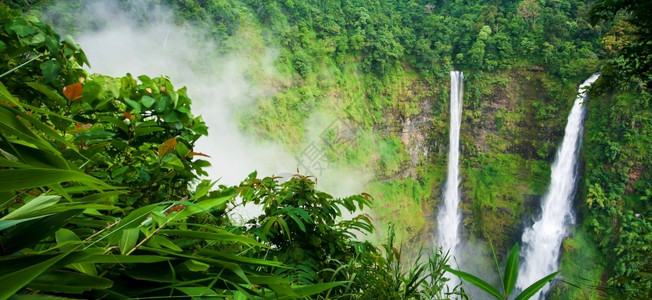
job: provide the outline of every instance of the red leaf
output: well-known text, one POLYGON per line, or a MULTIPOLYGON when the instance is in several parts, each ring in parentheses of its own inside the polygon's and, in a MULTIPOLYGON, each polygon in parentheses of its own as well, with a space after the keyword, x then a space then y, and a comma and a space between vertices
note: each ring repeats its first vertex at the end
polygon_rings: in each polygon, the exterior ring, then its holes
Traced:
POLYGON ((82 91, 83 89, 81 84, 79 83, 74 83, 63 88, 63 93, 66 98, 70 101, 74 101, 80 99, 82 96, 82 91))
POLYGON ((210 158, 210 156, 206 154, 199 152, 190 151, 192 152, 188 153, 194 156, 201 156, 210 158))

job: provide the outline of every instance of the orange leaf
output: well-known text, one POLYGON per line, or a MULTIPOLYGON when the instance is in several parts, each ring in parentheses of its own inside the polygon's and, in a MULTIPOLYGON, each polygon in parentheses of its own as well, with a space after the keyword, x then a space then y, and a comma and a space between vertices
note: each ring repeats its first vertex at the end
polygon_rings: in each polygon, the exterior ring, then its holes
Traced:
POLYGON ((201 156, 210 158, 210 156, 206 154, 199 152, 190 151, 192 152, 188 153, 194 156, 201 156))
POLYGON ((158 150, 159 154, 159 157, 163 157, 168 154, 171 153, 176 146, 177 142, 175 138, 170 138, 164 142, 160 145, 158 150))
POLYGON ((184 209, 186 205, 180 204, 173 207, 165 213, 168 215, 174 212, 180 211, 184 209))
POLYGON ((83 89, 81 84, 79 83, 74 83, 63 88, 63 93, 66 98, 70 101, 74 101, 80 99, 82 96, 82 91, 83 89))
POLYGON ((125 111, 123 111, 123 114, 125 118, 130 119, 131 119, 133 115, 125 111))

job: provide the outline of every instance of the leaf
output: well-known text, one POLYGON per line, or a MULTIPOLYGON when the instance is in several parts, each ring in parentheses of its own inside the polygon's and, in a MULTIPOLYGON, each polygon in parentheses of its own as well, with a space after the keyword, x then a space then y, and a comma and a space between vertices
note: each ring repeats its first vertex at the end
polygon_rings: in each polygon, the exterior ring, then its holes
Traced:
POLYGON ((27 221, 33 220, 45 217, 48 215, 40 215, 42 216, 38 216, 29 218, 12 220, 0 220, 0 231, 1 231, 27 221))
POLYGON ((521 292, 514 300, 524 300, 529 299, 533 296, 550 281, 560 272, 555 272, 545 277, 534 283, 521 292))
POLYGON ((52 292, 68 293, 79 294, 91 290, 101 290, 110 288, 114 284, 111 280, 104 278, 81 273, 61 270, 45 273, 39 276, 27 285, 28 288, 45 291, 52 292))
POLYGON ((448 266, 445 266, 444 269, 449 272, 463 279, 488 293, 493 296, 497 299, 503 299, 503 298, 500 292, 488 283, 477 277, 468 273, 461 271, 452 269, 448 266))
POLYGON ((215 233, 208 232, 187 230, 182 230, 164 229, 159 232, 167 235, 174 235, 183 238, 195 239, 212 240, 218 240, 222 242, 236 242, 251 245, 264 246, 252 239, 242 235, 235 234, 225 231, 221 230, 215 233))
POLYGON ((7 22, 4 26, 8 33, 14 33, 20 37, 25 37, 33 34, 37 32, 36 28, 30 25, 27 21, 22 18, 13 18, 7 22))
POLYGON ((160 127, 152 126, 139 126, 134 129, 134 133, 136 137, 146 135, 155 132, 164 131, 164 129, 160 127))
MULTIPOLYGON (((176 219, 181 220, 197 213, 204 212, 209 212, 211 208, 219 207, 220 209, 225 207, 227 202, 234 198, 235 196, 234 194, 216 198, 206 199, 198 202, 191 205, 187 205, 185 209, 177 214, 176 219)), ((213 183, 208 186, 211 186, 215 183, 213 183)), ((200 191, 196 192, 200 194, 200 191)))
POLYGON ((73 217, 82 212, 79 210, 70 210, 64 212, 33 220, 21 223, 17 225, 10 230, 6 231, 0 240, 0 242, 4 247, 0 250, 5 254, 11 254, 26 247, 30 247, 49 236, 63 226, 73 217))
POLYGON ((188 155, 189 151, 188 147, 184 144, 186 143, 180 142, 182 143, 178 143, 176 147, 176 150, 180 157, 185 157, 188 155))
POLYGON ((74 83, 63 88, 63 93, 66 98, 71 102, 79 99, 82 98, 82 94, 83 90, 82 85, 79 83, 74 83))
POLYGON ((23 268, 19 270, 0 277, 0 281, 3 287, 0 291, 0 299, 6 299, 21 289, 35 278, 44 272, 53 265, 67 256, 71 251, 60 254, 43 262, 23 268))
POLYGON ((133 249, 136 245, 138 241, 140 230, 139 228, 131 228, 123 230, 121 239, 120 240, 119 244, 119 248, 121 252, 123 255, 127 253, 133 249))
POLYGON ((199 152, 190 151, 190 154, 194 156, 201 156, 209 158, 212 158, 209 155, 199 152))
POLYGON ((57 60, 53 59, 42 63, 40 66, 42 73, 44 82, 47 83, 54 81, 58 75, 60 70, 61 70, 61 65, 57 60))
POLYGON ((163 236, 158 236, 156 235, 151 238, 152 242, 159 244, 159 245, 169 249, 176 252, 182 252, 183 250, 173 242, 171 241, 167 238, 163 236))
POLYGON ((86 257, 79 261, 81 263, 116 263, 120 264, 141 263, 152 263, 163 262, 171 260, 171 258, 167 257, 151 255, 128 255, 130 256, 122 255, 106 255, 103 254, 99 255, 94 255, 86 257))
POLYGON ((126 98, 125 97, 124 101, 131 106, 136 113, 140 113, 141 111, 141 107, 139 103, 130 99, 126 98))
POLYGON ((56 195, 41 195, 33 199, 28 202, 21 207, 17 209, 5 216, 0 220, 5 220, 20 219, 25 215, 51 206, 55 204, 59 201, 61 197, 56 195))
POLYGON ((118 242, 122 235, 115 235, 122 230, 136 227, 140 225, 153 210, 157 208, 160 204, 152 204, 147 206, 141 207, 137 209, 130 212, 128 216, 121 220, 118 224, 113 227, 115 228, 102 238, 109 237, 109 243, 114 244, 118 242))
POLYGON ((173 137, 163 142, 158 148, 158 154, 161 158, 170 153, 173 151, 177 144, 176 138, 173 137))
POLYGON ((36 82, 28 82, 27 85, 40 92, 44 95, 49 99, 60 105, 66 105, 65 101, 57 92, 46 86, 36 82))
POLYGON ((98 179, 78 171, 68 170, 37 168, 23 169, 10 169, 0 170, 0 182, 4 183, 0 187, 0 192, 5 191, 13 191, 21 189, 32 188, 58 183, 72 181, 76 181, 88 184, 96 185, 96 188, 101 189, 112 189, 112 187, 98 179))
MULTIPOLYGON (((70 242, 76 242, 81 243, 81 239, 72 231, 64 228, 60 228, 55 234, 55 238, 58 244, 63 246, 60 248, 61 252, 65 252, 69 250, 74 250, 74 243, 68 243, 68 245, 61 245, 70 242)), ((73 263, 72 267, 81 272, 93 276, 97 276, 97 271, 95 267, 92 263, 73 263)))
POLYGON ((519 264, 519 245, 520 244, 516 243, 511 250, 509 254, 505 268, 504 275, 503 286, 506 297, 509 297, 515 286, 518 274, 519 264))
POLYGON ((189 270, 195 272, 203 272, 209 269, 210 265, 194 260, 189 260, 182 264, 189 270))
POLYGON ((178 287, 174 288, 191 297, 195 298, 196 297, 209 297, 209 299, 218 299, 215 297, 219 297, 221 296, 224 298, 228 298, 224 296, 226 295, 221 295, 216 293, 216 292, 211 289, 207 287, 178 287))
POLYGON ((169 169, 173 169, 179 171, 183 170, 185 167, 182 161, 177 156, 173 154, 170 154, 164 158, 161 165, 164 168, 169 169))
POLYGON ((140 100, 140 101, 143 105, 145 108, 149 108, 154 104, 155 100, 151 97, 147 95, 144 95, 140 100))

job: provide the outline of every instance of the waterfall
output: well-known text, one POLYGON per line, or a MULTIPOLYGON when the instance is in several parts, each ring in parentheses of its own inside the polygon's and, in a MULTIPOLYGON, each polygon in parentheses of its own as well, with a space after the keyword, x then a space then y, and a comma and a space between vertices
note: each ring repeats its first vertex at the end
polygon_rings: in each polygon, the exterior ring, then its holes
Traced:
MULTIPOLYGON (((461 117, 463 93, 463 73, 460 71, 451 71, 450 75, 451 79, 450 102, 450 122, 448 171, 442 204, 439 209, 437 233, 437 245, 443 248, 444 252, 449 251, 450 259, 454 259, 456 252, 456 248, 459 242, 459 234, 458 229, 461 218, 458 208, 460 198, 458 189, 459 181, 459 137, 461 121, 461 117)), ((449 285, 450 288, 454 287, 456 283, 456 278, 450 278, 449 285)))
MULTIPOLYGON (((585 89, 598 79, 599 75, 595 74, 580 85, 577 97, 569 114, 564 137, 561 145, 557 152, 551 171, 551 182, 543 198, 541 205, 542 210, 541 215, 534 223, 531 228, 527 228, 523 233, 522 240, 523 246, 521 256, 523 262, 519 270, 517 288, 521 290, 547 275, 558 270, 558 264, 561 244, 567 233, 567 229, 574 224, 574 219, 571 206, 576 188, 577 179, 577 160, 581 144, 585 107, 583 103, 587 96, 585 89)), ((549 290, 550 284, 547 284, 533 299, 543 299, 545 294, 549 290)))

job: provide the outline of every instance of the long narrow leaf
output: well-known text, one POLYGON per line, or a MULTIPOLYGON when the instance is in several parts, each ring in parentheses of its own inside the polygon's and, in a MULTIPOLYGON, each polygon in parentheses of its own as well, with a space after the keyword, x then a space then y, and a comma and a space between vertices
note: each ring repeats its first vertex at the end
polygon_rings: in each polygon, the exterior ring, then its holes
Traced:
POLYGON ((452 269, 447 266, 443 269, 463 279, 479 288, 498 299, 503 299, 501 293, 495 288, 486 282, 479 278, 475 276, 465 272, 457 270, 452 269))
POLYGON ((19 208, 10 213, 1 219, 0 220, 13 220, 18 219, 25 218, 25 216, 35 211, 41 210, 51 206, 55 204, 59 201, 61 197, 56 195, 41 195, 31 200, 19 208))
POLYGON ((509 297, 515 286, 518 274, 519 264, 519 245, 520 244, 516 243, 511 250, 509 254, 505 268, 503 284, 504 291, 506 297, 509 297))
POLYGON ((53 265, 67 256, 72 250, 69 251, 42 262, 19 270, 0 277, 0 281, 3 287, 0 291, 0 299, 6 299, 21 289, 35 278, 44 272, 53 265))
POLYGON ((46 168, 31 168, 29 169, 10 169, 0 170, 0 182, 4 183, 0 187, 0 192, 5 191, 14 191, 20 189, 33 188, 62 182, 75 181, 96 185, 96 188, 101 189, 114 189, 109 185, 96 178, 77 171, 46 168))
POLYGON ((550 281, 559 273, 555 272, 545 277, 534 283, 521 292, 514 300, 525 300, 529 299, 533 296, 550 281))

